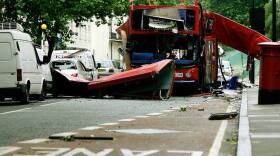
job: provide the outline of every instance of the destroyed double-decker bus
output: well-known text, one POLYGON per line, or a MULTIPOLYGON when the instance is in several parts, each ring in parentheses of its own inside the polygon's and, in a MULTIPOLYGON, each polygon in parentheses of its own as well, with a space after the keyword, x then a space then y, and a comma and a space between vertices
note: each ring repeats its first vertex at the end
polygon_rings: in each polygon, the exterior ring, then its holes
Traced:
POLYGON ((126 50, 125 61, 127 69, 136 68, 145 64, 153 63, 165 59, 174 59, 176 66, 174 78, 174 88, 194 88, 199 90, 205 88, 217 80, 217 45, 214 37, 206 37, 204 28, 202 8, 197 0, 194 4, 188 5, 165 6, 161 5, 130 5, 130 12, 128 21, 118 29, 118 31, 126 42, 126 50))

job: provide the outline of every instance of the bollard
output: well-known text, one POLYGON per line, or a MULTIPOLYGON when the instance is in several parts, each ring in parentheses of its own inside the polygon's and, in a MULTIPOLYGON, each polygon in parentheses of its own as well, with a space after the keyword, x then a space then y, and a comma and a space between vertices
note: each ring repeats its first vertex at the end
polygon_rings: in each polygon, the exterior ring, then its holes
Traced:
POLYGON ((278 42, 264 42, 259 44, 258 44, 261 48, 260 65, 259 86, 258 104, 262 105, 263 104, 280 104, 280 43, 278 42))

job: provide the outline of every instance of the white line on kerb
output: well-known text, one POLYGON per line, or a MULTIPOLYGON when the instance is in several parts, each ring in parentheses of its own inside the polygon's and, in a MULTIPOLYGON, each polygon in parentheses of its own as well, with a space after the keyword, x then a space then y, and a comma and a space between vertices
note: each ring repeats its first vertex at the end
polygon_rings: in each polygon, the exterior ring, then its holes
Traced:
POLYGON ((0 113, 2 115, 9 114, 17 112, 19 112, 31 109, 32 108, 23 108, 25 109, 21 109, 7 112, 0 113))

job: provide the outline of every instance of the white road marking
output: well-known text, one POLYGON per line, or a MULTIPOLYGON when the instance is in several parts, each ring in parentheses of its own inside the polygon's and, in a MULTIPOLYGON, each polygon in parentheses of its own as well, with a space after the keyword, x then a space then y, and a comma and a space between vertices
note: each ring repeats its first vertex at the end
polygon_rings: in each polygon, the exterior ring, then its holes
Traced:
POLYGON ((70 148, 56 148, 40 147, 31 147, 31 149, 35 151, 34 155, 17 154, 12 155, 14 156, 57 156, 70 150, 70 148))
MULTIPOLYGON (((218 156, 220 148, 221 148, 222 143, 224 136, 228 123, 228 121, 227 120, 223 120, 216 135, 215 139, 212 145, 212 146, 209 151, 208 156, 218 156)), ((227 112, 232 112, 232 107, 228 107, 226 111, 227 112)))
POLYGON ((104 123, 99 125, 103 126, 107 126, 118 125, 120 123, 104 123))
POLYGON ((277 139, 275 138, 279 139, 280 137, 280 133, 250 133, 251 138, 258 139, 277 139))
POLYGON ((280 120, 250 120, 251 123, 261 122, 268 123, 275 123, 280 122, 280 120))
POLYGON ((154 154, 159 152, 159 150, 155 150, 141 151, 134 151, 127 149, 121 149, 122 154, 125 156, 146 156, 154 154), (136 154, 133 153, 138 153, 136 154))
POLYGON ((202 156, 203 152, 201 151, 182 151, 170 150, 166 152, 170 153, 183 154, 191 154, 191 156, 202 156))
MULTIPOLYGON (((34 155, 22 154, 15 154, 12 156, 43 156, 41 155, 50 156, 75 156, 79 155, 90 156, 107 156, 111 154, 114 150, 115 149, 110 148, 106 148, 102 149, 97 152, 96 153, 86 148, 78 147, 80 148, 72 148, 74 149, 69 148, 65 148, 37 147, 31 147, 29 148, 33 151, 34 155)), ((180 154, 194 156, 202 156, 203 152, 201 151, 195 151, 175 150, 171 150, 161 151, 157 149, 145 150, 134 150, 128 149, 124 148, 126 149, 120 149, 122 156, 150 156, 157 153, 161 152, 165 152, 167 154, 176 154, 174 155, 180 154)), ((0 147, 0 156, 6 155, 21 149, 20 147, 12 147, 7 146, 9 147, 0 147)))
POLYGON ((122 119, 117 121, 121 122, 126 122, 135 121, 135 119, 122 119))
POLYGON ((251 118, 258 117, 279 117, 279 114, 270 114, 266 115, 262 114, 258 115, 256 114, 254 115, 249 115, 247 116, 251 118))
POLYGON ((162 113, 151 113, 146 115, 150 116, 158 116, 164 114, 162 113))
POLYGON ((49 106, 57 104, 62 103, 62 101, 60 101, 56 102, 42 105, 39 106, 44 107, 49 106))
POLYGON ((191 131, 181 131, 171 130, 155 129, 119 129, 115 130, 108 130, 106 131, 117 132, 122 133, 133 134, 137 135, 146 134, 161 134, 174 133, 178 133, 193 132, 191 131))
POLYGON ((4 147, 0 147, 0 156, 6 155, 6 154, 17 151, 17 150, 22 149, 20 147, 6 146, 4 147))
POLYGON ((149 118, 151 116, 136 116, 136 118, 149 118))
POLYGON ((66 137, 77 134, 76 132, 62 132, 64 133, 59 133, 51 135, 51 137, 66 137))
POLYGON ((224 137, 225 132, 228 122, 224 120, 221 124, 217 134, 211 148, 210 149, 208 156, 217 156, 221 147, 222 142, 224 137))
POLYGON ((80 130, 95 130, 103 128, 104 127, 92 126, 91 127, 87 127, 79 129, 80 130))
POLYGON ((176 111, 174 110, 164 110, 161 112, 165 112, 166 113, 176 111))
POLYGON ((31 109, 32 108, 23 108, 25 109, 21 109, 7 112, 0 113, 2 115, 9 114, 13 113, 20 112, 31 109))
POLYGON ((48 139, 42 138, 38 138, 36 139, 28 140, 19 142, 19 143, 26 144, 35 144, 45 142, 50 140, 48 139))
POLYGON ((76 148, 71 151, 67 153, 62 155, 63 156, 74 156, 78 155, 93 156, 105 156, 109 154, 114 150, 112 149, 105 149, 97 153, 94 153, 84 148, 76 148))

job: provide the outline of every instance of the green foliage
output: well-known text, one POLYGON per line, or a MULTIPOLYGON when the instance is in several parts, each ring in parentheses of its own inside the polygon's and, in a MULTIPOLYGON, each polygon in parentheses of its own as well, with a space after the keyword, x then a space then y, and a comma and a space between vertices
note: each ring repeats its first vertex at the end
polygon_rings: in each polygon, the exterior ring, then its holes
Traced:
POLYGON ((72 34, 69 33, 69 29, 67 25, 69 21, 75 21, 78 26, 82 21, 90 20, 94 16, 96 20, 95 22, 99 24, 102 23, 109 23, 108 18, 115 16, 122 16, 128 12, 128 0, 2 0, 0 3, 0 8, 5 8, 6 11, 0 14, 1 21, 15 21, 21 24, 24 28, 26 32, 30 33, 36 43, 40 43, 41 37, 42 32, 40 28, 40 25, 42 21, 47 24, 47 32, 50 38, 54 39, 58 36, 62 36, 61 40, 64 42, 69 40, 72 34))
MULTIPOLYGON (((271 38, 272 38, 272 0, 270 0, 265 6, 265 29, 266 35, 271 38)), ((279 21, 280 17, 280 0, 275 1, 277 2, 277 23, 276 30, 277 40, 280 40, 280 19, 279 21)))
POLYGON ((143 4, 146 5, 169 5, 173 6, 171 5, 176 5, 181 2, 182 4, 182 2, 186 4, 193 4, 194 2, 194 0, 135 0, 134 4, 137 5, 143 4))
POLYGON ((204 9, 214 12, 218 13, 237 22, 248 26, 249 24, 249 13, 250 1, 248 0, 201 0, 201 3, 204 9))

